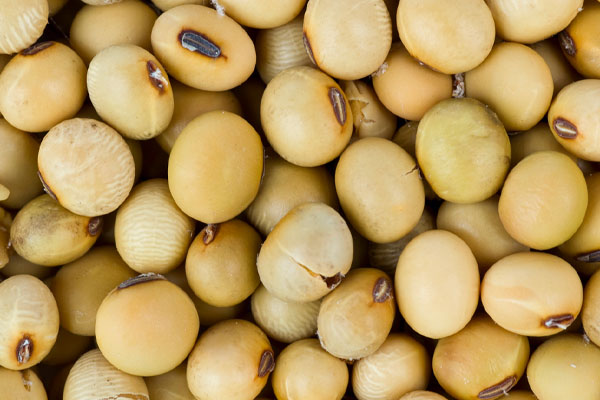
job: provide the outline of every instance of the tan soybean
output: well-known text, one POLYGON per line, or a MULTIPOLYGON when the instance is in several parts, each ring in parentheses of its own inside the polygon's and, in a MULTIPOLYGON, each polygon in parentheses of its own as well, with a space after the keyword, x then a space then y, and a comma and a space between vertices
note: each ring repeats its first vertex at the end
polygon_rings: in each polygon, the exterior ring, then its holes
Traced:
POLYGON ((320 299, 338 286, 351 267, 353 256, 353 243, 351 234, 343 218, 332 208, 322 203, 304 203, 294 208, 283 217, 267 237, 260 250, 257 262, 258 272, 262 283, 272 294, 285 301, 310 302, 320 299))
POLYGON ((573 236, 583 221, 588 201, 588 195, 585 179, 577 164, 564 154, 552 151, 542 151, 527 156, 512 169, 507 178, 501 193, 498 208, 500 219, 505 229, 515 240, 533 249, 544 250, 560 245, 573 236))
POLYGON ((568 263, 557 256, 538 252, 528 252, 509 255, 496 262, 486 273, 481 283, 481 300, 486 311, 498 325, 512 332, 526 336, 549 336, 565 330, 575 321, 581 310, 583 299, 583 289, 581 281, 575 269, 568 263))
POLYGON ((42 34, 48 22, 49 10, 48 0, 24 0, 16 2, 11 0, 3 0, 0 6, 2 9, 2 17, 0 20, 0 53, 5 54, 10 54, 18 52, 34 44, 42 34))
POLYGON ((550 69, 542 57, 532 49, 522 44, 509 42, 503 42, 496 44, 489 55, 482 64, 465 74, 466 95, 479 100, 489 106, 499 117, 507 131, 520 131, 530 129, 542 119, 550 106, 554 89, 552 75, 550 69))
POLYGON ((301 66, 309 66, 313 65, 304 46, 303 37, 303 21, 304 15, 302 14, 291 21, 283 25, 269 29, 263 29, 258 32, 255 41, 257 57, 257 70, 262 80, 267 84, 279 73, 284 70, 292 67, 301 66))
POLYGON ((447 400, 445 397, 434 392, 427 391, 421 390, 416 390, 418 391, 413 391, 406 394, 402 396, 399 400, 447 400))
POLYGON ((373 84, 376 94, 384 105, 397 116, 409 120, 420 120, 427 111, 438 102, 451 97, 453 89, 453 82, 451 76, 433 70, 421 64, 411 56, 401 43, 396 43, 392 47, 379 71, 373 75, 373 84))
POLYGON ((425 347, 407 334, 392 333, 377 351, 370 355, 355 362, 352 367, 352 390, 359 400, 396 400, 405 394, 412 391, 426 388, 431 374, 431 361, 425 347))
POLYGON ((281 300, 272 294, 261 284, 253 294, 251 298, 251 309, 253 318, 258 325, 268 336, 282 343, 290 343, 313 336, 317 330, 317 319, 321 301, 317 300, 312 302, 289 302, 281 300))
POLYGON ((353 125, 353 115, 346 96, 340 87, 331 77, 316 69, 304 66, 286 69, 270 81, 265 90, 261 102, 261 123, 267 139, 276 152, 289 162, 301 166, 310 167, 322 165, 333 160, 341 154, 351 138, 353 125))
POLYGON ((121 258, 113 246, 100 246, 94 248, 80 258, 60 268, 53 280, 50 287, 56 299, 61 318, 61 326, 74 334, 94 337, 97 312, 106 295, 122 282, 137 275, 121 258))
POLYGON ((263 170, 263 147, 259 136, 249 123, 237 115, 226 111, 213 111, 198 116, 188 124, 177 139, 170 153, 168 169, 168 180, 169 188, 176 204, 189 216, 204 223, 220 223, 236 217, 253 201, 258 192, 263 170))
POLYGON ((354 126, 353 139, 360 139, 373 136, 391 139, 395 132, 397 125, 397 117, 383 105, 372 87, 363 81, 356 80, 354 81, 345 81, 341 82, 341 86, 348 99, 352 112, 354 120, 354 126))
POLYGON ((78 359, 69 372, 64 388, 63 396, 63 400, 95 400, 112 399, 119 400, 123 399, 150 400, 147 387, 142 377, 134 376, 126 373, 118 369, 107 360, 97 348, 86 353, 78 359))
POLYGON ((145 378, 145 382, 147 386, 149 395, 151 400, 196 400, 188 388, 186 375, 187 371, 187 363, 185 362, 174 369, 164 374, 151 377, 145 378))
POLYGON ((87 82, 90 99, 101 118, 119 131, 125 137, 137 140, 145 140, 158 136, 169 124, 173 115, 174 105, 173 92, 166 71, 156 58, 148 51, 140 47, 130 44, 123 44, 109 47, 102 50, 94 56, 90 63, 87 78, 87 82))
POLYGON ((589 161, 600 161, 600 79, 584 79, 572 83, 564 87, 555 98, 548 113, 548 123, 556 140, 567 150, 576 156, 589 161))
POLYGON ((152 51, 150 39, 151 31, 157 16, 155 12, 146 4, 138 0, 129 0, 106 5, 87 5, 78 11, 70 27, 70 43, 74 50, 78 53, 85 63, 89 64, 93 57, 102 50, 113 45, 129 44, 141 47, 148 51, 152 51))
POLYGON ((395 292, 400 312, 406 321, 415 331, 424 336, 436 339, 452 335, 463 329, 471 319, 478 305, 480 280, 477 262, 468 245, 455 234, 441 230, 431 230, 421 234, 410 241, 400 256, 395 275, 395 292))
POLYGON ((272 377, 272 384, 274 392, 278 400, 292 400, 301 399, 322 400, 341 399, 345 392, 348 385, 349 377, 348 368, 344 362, 328 353, 321 347, 317 339, 303 339, 289 345, 278 355, 272 377))
POLYGON ((585 287, 584 293, 582 313, 582 322, 585 333, 594 344, 598 345, 600 342, 600 273, 596 272, 592 276, 587 283, 585 287))
POLYGON ((376 71, 383 63, 390 49, 392 41, 392 27, 390 15, 384 0, 367 0, 359 2, 354 2, 350 0, 309 0, 307 6, 304 18, 304 44, 311 59, 319 68, 332 77, 347 80, 354 80, 363 78, 376 71))
POLYGON ((435 70, 448 74, 462 73, 471 70, 481 63, 489 54, 494 43, 495 35, 494 21, 491 12, 483 0, 455 0, 450 8, 445 3, 434 0, 401 0, 397 12, 397 25, 400 37, 410 54, 418 60, 435 70))
POLYGON ((0 183, 5 189, 9 191, 8 197, 0 201, 0 206, 14 209, 18 209, 22 207, 42 191, 42 186, 37 175, 37 156, 39 148, 39 142, 30 134, 17 129, 13 127, 4 119, 0 119, 0 183))
POLYGON ((373 268, 358 268, 350 271, 338 288, 324 298, 321 304, 317 321, 318 327, 318 336, 322 347, 328 352, 336 357, 348 360, 358 360, 375 352, 385 341, 391 329, 395 314, 395 305, 392 281, 384 272, 373 268))
POLYGON ((488 316, 480 316, 473 319, 463 330, 452 336, 442 339, 437 343, 433 357, 432 364, 433 372, 439 383, 451 396, 458 400, 470 400, 493 399, 499 398, 515 386, 525 371, 529 357, 530 348, 527 337, 521 336, 505 330, 496 324, 488 316))
POLYGON ((445 200, 457 203, 472 203, 481 201, 490 197, 500 189, 508 171, 511 153, 510 142, 505 129, 497 115, 481 102, 470 98, 454 98, 441 101, 429 110, 419 124, 416 140, 416 153, 419 166, 426 179, 438 196, 445 200))
POLYGON ((530 45, 530 47, 542 57, 550 69, 553 81, 554 91, 553 98, 563 87, 581 78, 575 70, 570 64, 563 54, 558 41, 555 37, 553 37, 530 45))
POLYGON ((190 4, 209 5, 211 0, 152 0, 152 3, 162 11, 166 11, 177 6, 186 4, 190 4))
POLYGON ((102 302, 97 312, 95 332, 98 346, 108 361, 122 371, 135 375, 150 376, 164 374, 183 362, 193 348, 199 329, 199 319, 194 304, 184 291, 160 275, 154 274, 144 274, 127 280, 111 291, 102 302))
POLYGON ((533 393, 540 399, 547 400, 561 400, 569 398, 575 395, 578 400, 594 400, 600 398, 600 383, 596 378, 600 372, 600 349, 582 335, 566 334, 553 337, 540 345, 532 355, 527 368, 527 377, 533 393))
POLYGON ((600 17, 600 4, 592 1, 586 1, 581 11, 569 25, 558 36, 563 53, 574 68, 586 78, 600 78, 600 66, 598 62, 598 57, 600 57, 600 26, 597 22, 600 17))
POLYGON ((23 370, 38 364, 51 350, 55 343, 59 329, 59 314, 56 302, 50 290, 43 282, 33 276, 25 275, 17 275, 0 282, 0 366, 14 370, 23 370))
POLYGON ((204 332, 199 339, 189 357, 187 367, 187 377, 188 387, 197 400, 233 399, 242 400, 252 400, 261 392, 275 366, 275 357, 268 338, 256 325, 244 320, 232 319, 216 324, 204 332))
POLYGON ((302 167, 289 163, 276 154, 267 154, 263 178, 257 195, 253 202, 246 208, 245 214, 251 224, 264 236, 268 235, 279 221, 293 208, 303 203, 312 202, 318 202, 326 204, 335 209, 339 208, 333 176, 323 167, 302 167))
POLYGON ((423 212, 425 199, 423 185, 415 160, 402 148, 389 140, 374 137, 363 139, 353 143, 343 152, 337 165, 335 174, 336 190, 343 210, 348 220, 359 233, 371 242, 384 243, 398 240, 411 231, 417 224, 423 212))
POLYGON ((509 0, 486 0, 494 18, 498 36, 505 40, 523 43, 532 43, 541 41, 563 30, 575 18, 583 4, 583 0, 536 0, 525 3, 516 3, 509 0))
POLYGON ((17 214, 11 227, 10 236, 13 249, 22 257, 35 264, 47 266, 56 266, 65 264, 75 260, 83 255, 91 248, 98 238, 102 228, 102 218, 81 216, 73 213, 64 208, 47 194, 35 198, 25 205, 17 214))
POLYGON ((160 15, 153 27, 151 37, 152 47, 156 56, 174 78, 187 85, 199 89, 213 91, 228 90, 241 84, 252 74, 256 63, 256 54, 253 42, 243 28, 234 20, 226 15, 221 15, 212 8, 194 4, 187 4, 172 8, 160 15))
POLYGON ((197 296, 206 303, 218 307, 229 307, 240 303, 254 293, 260 282, 256 264, 257 257, 262 241, 260 236, 250 225, 240 220, 235 219, 220 224, 208 225, 198 234, 189 247, 185 262, 187 280, 189 285, 197 296))
POLYGON ((481 276, 496 262, 504 257, 514 253, 528 251, 527 247, 519 243, 510 236, 504 228, 498 214, 498 195, 478 203, 462 204, 443 202, 438 211, 436 223, 438 229, 446 230, 455 234, 465 241, 473 253, 477 261, 481 276))
POLYGON ((41 280, 45 279, 55 272, 53 268, 48 268, 44 266, 33 263, 20 256, 17 252, 9 252, 10 260, 0 271, 0 274, 6 277, 23 274, 27 275, 31 275, 41 280))
POLYGON ((546 121, 542 121, 529 130, 520 132, 510 136, 511 150, 511 168, 517 164, 527 156, 539 151, 555 151, 563 153, 569 156, 577 163, 577 158, 566 150, 554 137, 550 128, 546 121))
POLYGON ((63 44, 56 42, 40 42, 14 56, 1 72, 0 77, 0 111, 5 119, 13 126, 24 131, 33 132, 47 131, 57 124, 74 116, 83 104, 87 94, 86 87, 86 67, 80 57, 70 48, 63 44))
POLYGON ((241 116, 242 112, 240 103, 233 93, 229 91, 214 92, 191 88, 171 79, 171 86, 173 91, 174 103, 174 109, 173 116, 168 126, 156 139, 158 143, 165 152, 170 153, 173 146, 176 140, 186 125, 196 117, 210 111, 221 110, 228 111, 241 116))
POLYGON ((15 371, 1 367, 0 368, 0 398, 4 399, 19 400, 46 400, 48 399, 46 391, 42 382, 36 373, 32 370, 28 369, 19 371, 15 371))
POLYGON ((134 187, 129 197, 118 209, 115 222, 114 231, 116 248, 123 259, 131 268, 139 273, 153 272, 164 273, 174 269, 182 263, 193 237, 195 225, 195 221, 182 212, 176 204, 169 190, 167 179, 152 179, 143 182, 134 187))
POLYGON ((217 11, 229 16, 235 20, 241 25, 253 28, 266 29, 278 27, 287 23, 297 16, 302 10, 307 0, 217 0, 216 5, 217 11))
POLYGON ((77 118, 65 121, 53 127, 46 135, 42 141, 38 155, 38 163, 39 173, 46 191, 64 207, 74 213, 86 216, 97 216, 107 214, 117 209, 129 194, 135 180, 135 163, 128 145, 118 132, 105 123, 91 119, 77 118))

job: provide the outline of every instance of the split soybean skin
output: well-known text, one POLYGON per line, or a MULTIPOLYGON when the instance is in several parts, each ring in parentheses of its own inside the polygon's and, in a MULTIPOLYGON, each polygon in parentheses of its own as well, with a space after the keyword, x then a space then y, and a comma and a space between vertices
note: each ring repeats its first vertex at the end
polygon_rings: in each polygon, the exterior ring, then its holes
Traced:
POLYGON ((451 7, 439 0, 85 0, 0 1, 0 399, 39 400, 330 400, 373 400, 600 399, 600 141, 600 2, 593 0, 454 0, 451 7))

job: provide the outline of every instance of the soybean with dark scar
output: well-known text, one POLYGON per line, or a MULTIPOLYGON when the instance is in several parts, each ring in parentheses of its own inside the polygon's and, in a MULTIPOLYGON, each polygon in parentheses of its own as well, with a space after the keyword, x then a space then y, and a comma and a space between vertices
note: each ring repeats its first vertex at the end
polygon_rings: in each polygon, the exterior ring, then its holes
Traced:
POLYGON ((193 30, 182 30, 178 36, 178 39, 182 47, 190 51, 201 54, 207 57, 215 59, 221 57, 225 57, 222 53, 221 48, 205 35, 193 30))

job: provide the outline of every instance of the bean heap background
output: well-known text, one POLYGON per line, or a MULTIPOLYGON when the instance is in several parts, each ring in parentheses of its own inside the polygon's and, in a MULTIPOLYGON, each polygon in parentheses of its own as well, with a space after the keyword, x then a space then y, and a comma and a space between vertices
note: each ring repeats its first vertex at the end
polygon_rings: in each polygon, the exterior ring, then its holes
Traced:
POLYGON ((600 168, 600 3, 594 0, 545 0, 517 3, 501 0, 279 0, 275 1, 129 0, 0 0, 0 318, 0 399, 101 400, 261 399, 458 400, 493 399, 600 399, 600 168))

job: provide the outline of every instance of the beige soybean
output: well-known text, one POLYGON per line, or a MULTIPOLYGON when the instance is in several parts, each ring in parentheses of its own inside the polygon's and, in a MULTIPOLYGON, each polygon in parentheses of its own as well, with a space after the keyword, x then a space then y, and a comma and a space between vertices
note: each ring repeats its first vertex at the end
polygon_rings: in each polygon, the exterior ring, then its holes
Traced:
POLYGON ((253 318, 258 325, 268 336, 282 343, 290 343, 313 336, 317 330, 317 319, 321 301, 317 300, 312 302, 290 302, 281 300, 272 294, 261 284, 253 294, 251 298, 251 309, 253 318))
POLYGON ((133 185, 135 176, 135 163, 131 152, 122 136, 107 124, 91 119, 77 118, 62 122, 51 129, 42 141, 38 155, 38 163, 39 173, 45 188, 63 207, 79 215, 96 216, 107 214, 117 209, 127 197, 133 185))
POLYGON ((209 224, 198 234, 191 244, 187 253, 185 264, 186 273, 188 284, 199 298, 208 304, 219 307, 226 307, 241 303, 253 293, 260 283, 256 265, 257 256, 262 242, 260 235, 248 224, 240 220, 235 219, 219 224, 209 224))
POLYGON ((12 217, 9 212, 0 207, 0 270, 4 268, 10 261, 12 257, 12 252, 10 249, 11 246, 10 241, 10 230, 12 223, 12 217))
POLYGON ((527 247, 514 240, 505 230, 499 217, 498 210, 498 195, 478 203, 466 204, 461 204, 445 202, 439 207, 436 223, 438 229, 446 230, 455 234, 465 241, 475 256, 482 276, 489 267, 504 257, 514 253, 528 251, 527 247))
POLYGON ((486 311, 498 325, 512 332, 526 336, 549 336, 567 329, 579 315, 583 300, 583 289, 581 281, 575 269, 560 257, 538 252, 528 252, 509 255, 496 262, 486 273, 481 283, 481 300, 486 311))
POLYGON ((341 86, 348 99, 353 116, 354 122, 354 127, 353 138, 360 139, 373 136, 391 139, 397 127, 397 118, 393 113, 386 109, 371 86, 364 82, 359 80, 353 81, 342 81, 341 86))
POLYGON ((150 139, 159 135, 169 124, 173 115, 174 105, 173 92, 166 71, 154 56, 149 52, 140 47, 129 44, 110 46, 97 53, 90 63, 87 78, 88 89, 91 101, 101 118, 111 125, 127 138, 139 140, 150 139))
POLYGON ((556 140, 569 152, 585 160, 600 162, 600 101, 599 97, 600 89, 600 79, 584 79, 572 83, 564 87, 557 95, 548 112, 548 123, 556 140))
POLYGON ((562 244, 576 232, 584 218, 588 201, 588 196, 585 179, 580 169, 568 156, 554 151, 542 151, 527 156, 512 169, 507 178, 501 193, 498 208, 500 219, 507 232, 517 241, 531 248, 545 250, 562 244))
POLYGON ((530 129, 541 120, 549 108, 554 89, 552 76, 550 69, 542 57, 529 47, 519 43, 503 42, 495 45, 490 54, 482 64, 465 74, 466 95, 479 100, 489 106, 498 116, 504 125, 507 131, 518 131, 530 129))
POLYGON ((149 395, 151 400, 196 400, 188 388, 186 375, 187 369, 187 363, 185 362, 174 369, 164 374, 146 378, 145 379, 149 395))
POLYGON ((399 400, 447 400, 445 397, 434 392, 427 391, 421 390, 416 390, 418 391, 413 391, 406 394, 402 396, 399 400))
POLYGON ((69 372, 64 388, 63 397, 64 400, 93 400, 114 399, 119 400, 123 399, 150 400, 147 387, 142 377, 130 375, 118 369, 107 360, 97 348, 86 353, 78 359, 69 372))
POLYGON ((258 272, 262 283, 272 294, 285 301, 300 302, 311 302, 319 299, 336 288, 350 269, 353 257, 353 245, 352 236, 343 218, 332 208, 322 203, 304 203, 294 208, 283 217, 267 237, 260 250, 257 262, 258 272))
POLYGON ((15 371, 0 367, 0 398, 6 399, 23 400, 46 400, 48 399, 46 391, 42 382, 35 372, 29 369, 19 371, 15 371))
POLYGON ((247 303, 243 302, 233 306, 227 307, 215 307, 205 302, 198 298, 188 284, 184 265, 183 265, 164 275, 168 280, 174 283, 186 292, 193 302, 195 306, 203 326, 210 326, 222 321, 235 318, 247 311, 247 303))
POLYGON ((368 261, 370 266, 381 269, 389 275, 394 276, 400 255, 411 240, 423 232, 435 229, 436 220, 431 210, 426 206, 420 219, 416 226, 408 233, 400 239, 396 241, 387 243, 382 243, 368 242, 368 261))
POLYGON ((571 157, 577 163, 577 158, 570 153, 555 139, 549 126, 546 121, 542 121, 530 129, 510 136, 511 150, 511 168, 517 164, 527 156, 539 151, 555 151, 563 153, 571 157))
POLYGON ((348 143, 352 134, 353 122, 353 115, 346 96, 338 84, 324 73, 311 67, 300 66, 284 70, 268 83, 261 101, 261 123, 267 139, 276 152, 289 162, 300 166, 311 167, 325 164, 338 157, 348 143))
POLYGON ((453 85, 452 76, 435 71, 421 64, 411 56, 401 43, 395 43, 392 48, 379 71, 373 75, 373 85, 378 97, 385 106, 396 115, 407 120, 420 120, 427 111, 438 102, 452 96, 453 85))
POLYGON ((585 333, 590 339, 593 342, 597 345, 600 343, 600 274, 597 272, 592 275, 585 287, 584 293, 582 313, 582 322, 585 333))
POLYGON ((168 178, 169 188, 176 203, 184 213, 197 220, 207 223, 220 223, 233 218, 242 212, 255 198, 259 188, 263 170, 263 147, 259 136, 249 123, 237 115, 226 111, 213 111, 201 115, 190 122, 181 133, 170 153, 168 169, 168 178))
POLYGON ((425 347, 407 334, 392 333, 376 352, 354 363, 352 369, 352 390, 359 400, 396 400, 405 394, 409 392, 427 387, 431 373, 431 361, 425 347))
POLYGON ((255 40, 257 59, 257 70, 262 80, 267 84, 279 73, 284 70, 292 67, 301 66, 311 66, 312 63, 304 46, 303 37, 303 20, 304 16, 302 14, 291 21, 283 25, 269 29, 263 29, 258 32, 255 40))
POLYGON ((58 42, 40 42, 14 56, 1 72, 0 77, 0 111, 5 119, 13 126, 24 131, 33 132, 47 131, 57 124, 74 116, 83 104, 87 94, 86 87, 86 68, 80 57, 70 48, 58 42))
POLYGON ((97 312, 95 331, 98 347, 109 362, 121 370, 134 375, 149 376, 159 375, 167 372, 179 365, 188 355, 193 348, 199 329, 199 319, 193 302, 183 290, 160 275, 154 274, 143 274, 125 281, 109 293, 102 302, 97 312))
POLYGON ((558 36, 563 53, 574 68, 586 78, 600 78, 600 65, 598 65, 598 58, 600 55, 600 27, 597 22, 600 15, 600 4, 592 1, 587 1, 584 5, 583 9, 568 26, 558 36))
POLYGON ((495 37, 495 29, 493 17, 489 9, 483 0, 461 0, 455 1, 450 8, 445 4, 435 0, 401 0, 397 12, 397 24, 400 38, 412 56, 434 69, 447 74, 461 73, 471 70, 481 63, 491 51, 495 37))
POLYGON ((56 302, 50 290, 43 282, 33 276, 25 275, 19 275, 8 278, 0 283, 0 366, 15 370, 24 370, 39 363, 50 351, 55 344, 59 328, 59 315, 56 302))
POLYGON ((265 167, 261 185, 256 197, 246 210, 245 214, 251 224, 264 236, 268 235, 279 221, 293 208, 303 203, 310 202, 318 202, 326 204, 333 208, 339 208, 333 177, 324 167, 301 167, 290 163, 275 154, 267 154, 265 161, 265 167))
POLYGON ((498 36, 505 40, 523 43, 534 43, 547 38, 563 30, 575 18, 583 4, 583 0, 537 0, 526 3, 515 3, 508 0, 486 0, 494 19, 498 36))
POLYGON ((317 339, 303 339, 289 345, 278 355, 272 377, 272 384, 274 392, 278 400, 298 400, 303 399, 320 400, 341 399, 345 392, 348 385, 349 377, 348 368, 344 362, 328 353, 321 347, 317 339))
POLYGON ((241 84, 252 74, 256 63, 256 54, 253 42, 243 28, 229 16, 220 14, 212 8, 194 4, 187 4, 172 8, 160 15, 153 27, 151 37, 152 48, 157 57, 173 77, 184 84, 198 89, 214 91, 228 90, 241 84))
POLYGON ((89 336, 83 336, 74 334, 60 327, 56 341, 49 354, 42 360, 42 364, 50 366, 58 366, 74 362, 85 352, 91 347, 93 338, 89 336))
POLYGON ((411 231, 417 224, 423 212, 425 199, 423 185, 415 160, 399 146, 388 140, 381 138, 365 138, 350 145, 342 154, 336 168, 335 175, 336 190, 343 210, 348 220, 359 233, 371 242, 384 243, 398 240, 411 231))
POLYGON ((383 63, 390 49, 392 38, 392 28, 391 19, 386 5, 383 0, 368 0, 360 2, 354 2, 350 0, 309 0, 307 6, 304 18, 304 42, 306 49, 312 60, 319 68, 332 77, 347 80, 361 79, 376 71, 383 63))
POLYGON ((78 11, 70 27, 70 43, 73 48, 81 57, 85 63, 89 64, 93 57, 102 50, 113 45, 128 44, 136 45, 146 50, 151 51, 150 37, 152 28, 157 17, 156 13, 147 5, 138 0, 129 0, 107 5, 87 5, 78 11))
POLYGON ((452 336, 442 339, 437 343, 434 353, 432 363, 433 372, 439 383, 451 396, 458 400, 475 400, 500 398, 514 386, 524 373, 529 357, 530 348, 527 338, 505 330, 496 324, 488 316, 480 316, 473 319, 463 330, 452 336))
POLYGON ((583 222, 574 235, 567 241, 559 246, 560 253, 570 258, 576 259, 576 261, 592 265, 600 261, 600 233, 599 229, 600 213, 600 173, 595 173, 586 177, 586 181, 588 194, 588 204, 583 222))
POLYGON ((19 209, 43 190, 37 174, 37 156, 39 148, 39 143, 32 135, 12 127, 5 119, 0 119, 0 184, 9 192, 7 197, 0 201, 0 206, 15 209, 19 209))
POLYGON ((171 79, 171 86, 173 91, 174 103, 174 109, 173 116, 169 124, 156 139, 158 143, 165 152, 169 154, 177 138, 190 121, 202 114, 210 111, 221 110, 228 111, 241 116, 242 115, 241 106, 239 101, 231 91, 214 92, 191 88, 171 79))
POLYGON ((558 40, 553 37, 530 45, 530 47, 542 57, 550 69, 553 81, 554 90, 553 97, 565 86, 581 78, 579 75, 566 59, 561 50, 558 40))
POLYGON ((152 0, 152 3, 162 11, 166 11, 177 6, 187 4, 210 5, 210 0, 152 0))
POLYGON ((94 248, 80 258, 60 268, 53 280, 50 287, 56 299, 61 318, 61 326, 74 334, 94 337, 97 311, 107 294, 122 282, 136 275, 121 258, 113 246, 100 246, 94 248))
POLYGON ((358 268, 351 271, 338 288, 324 298, 321 304, 317 321, 318 327, 318 336, 322 347, 329 353, 339 358, 350 360, 358 360, 375 352, 385 341, 391 329, 395 314, 395 306, 392 281, 384 272, 373 268, 358 268))
POLYGON ((81 216, 73 213, 64 208, 48 195, 42 195, 28 202, 17 214, 11 227, 10 236, 13 249, 21 256, 31 262, 39 265, 50 266, 62 265, 75 260, 83 255, 91 248, 98 238, 102 228, 102 218, 81 216))
POLYGON ((34 44, 39 37, 41 36, 48 21, 49 11, 48 1, 44 0, 27 0, 15 2, 10 0, 4 0, 0 3, 2 10, 2 17, 0 20, 0 53, 5 54, 9 54, 18 52, 34 44))
POLYGON ((218 12, 219 9, 242 25, 253 28, 265 29, 278 27, 287 23, 296 17, 302 10, 307 0, 219 0, 216 7, 218 12))
POLYGON ((476 309, 479 298, 479 271, 476 259, 467 244, 455 234, 442 230, 429 230, 412 239, 400 255, 395 275, 395 291, 400 312, 408 324, 419 334, 434 339, 450 336, 461 330, 471 319, 476 309))
POLYGON ((187 366, 187 380, 189 389, 197 400, 237 399, 242 400, 252 400, 261 392, 275 366, 275 357, 268 338, 256 325, 244 320, 233 319, 222 322, 211 327, 202 334, 190 355, 187 366))
POLYGON ((527 377, 533 393, 541 400, 559 400, 570 398, 574 395, 581 400, 591 400, 600 398, 600 383, 596 378, 600 372, 600 349, 582 335, 567 334, 554 337, 540 345, 532 355, 527 368, 527 377))
POLYGON ((508 171, 511 153, 510 142, 505 130, 497 115, 481 102, 468 98, 454 98, 441 101, 429 110, 419 124, 416 140, 416 156, 422 172, 437 195, 445 200, 457 203, 473 203, 487 199, 499 190, 508 171))
POLYGON ((6 277, 10 277, 16 275, 31 275, 41 280, 47 278, 55 272, 53 268, 48 268, 44 266, 33 263, 20 256, 17 252, 9 252, 10 259, 8 263, 0 270, 0 274, 6 277))
POLYGON ((123 259, 132 269, 140 273, 152 272, 165 273, 176 268, 184 259, 194 233, 195 221, 182 212, 176 204, 169 190, 167 179, 152 179, 143 182, 134 187, 126 201, 119 207, 116 217, 114 231, 116 248, 123 259))

